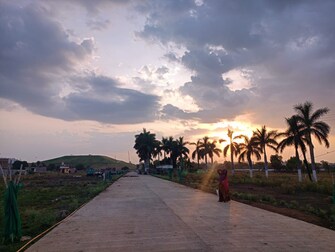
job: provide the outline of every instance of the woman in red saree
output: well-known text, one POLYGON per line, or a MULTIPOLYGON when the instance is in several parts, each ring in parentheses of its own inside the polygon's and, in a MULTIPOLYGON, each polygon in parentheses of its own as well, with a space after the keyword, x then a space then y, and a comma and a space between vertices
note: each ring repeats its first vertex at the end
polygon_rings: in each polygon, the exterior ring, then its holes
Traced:
POLYGON ((230 199, 229 191, 228 174, 226 169, 218 169, 219 179, 219 202, 228 202, 230 199))

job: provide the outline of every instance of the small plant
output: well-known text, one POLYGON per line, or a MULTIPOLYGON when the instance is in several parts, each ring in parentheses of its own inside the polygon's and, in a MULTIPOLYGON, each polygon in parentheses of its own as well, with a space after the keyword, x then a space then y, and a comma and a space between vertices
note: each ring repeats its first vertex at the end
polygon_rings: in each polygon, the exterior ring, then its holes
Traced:
POLYGON ((280 200, 279 203, 280 206, 285 206, 283 207, 287 206, 287 205, 286 201, 282 200, 280 200))
POLYGON ((264 195, 261 197, 261 201, 265 202, 269 202, 270 203, 275 202, 275 198, 271 197, 273 196, 268 195, 264 195))
POLYGON ((290 208, 297 209, 298 209, 299 205, 297 201, 293 200, 291 201, 290 202, 290 208))
POLYGON ((304 211, 314 214, 316 214, 317 216, 318 210, 309 204, 307 204, 304 209, 306 210, 304 211))

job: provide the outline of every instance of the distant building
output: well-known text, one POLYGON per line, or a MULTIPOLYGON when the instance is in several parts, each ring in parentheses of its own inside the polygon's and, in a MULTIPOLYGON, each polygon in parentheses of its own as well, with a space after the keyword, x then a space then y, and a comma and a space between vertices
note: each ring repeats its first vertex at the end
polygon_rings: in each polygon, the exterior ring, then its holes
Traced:
POLYGON ((74 173, 76 172, 76 168, 72 168, 68 165, 65 165, 63 161, 59 169, 60 173, 71 174, 69 173, 74 173))
POLYGON ((30 171, 34 173, 45 173, 47 172, 47 168, 46 166, 43 166, 39 167, 30 167, 30 171))
POLYGON ((62 162, 61 166, 59 168, 60 173, 70 173, 70 167, 69 166, 64 164, 64 162, 62 162))

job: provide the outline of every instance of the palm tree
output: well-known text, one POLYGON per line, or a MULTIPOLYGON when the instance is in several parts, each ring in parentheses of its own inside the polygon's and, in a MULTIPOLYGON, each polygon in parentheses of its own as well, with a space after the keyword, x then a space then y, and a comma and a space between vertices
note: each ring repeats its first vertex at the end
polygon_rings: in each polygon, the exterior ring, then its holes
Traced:
POLYGON ((150 131, 146 131, 145 127, 142 133, 135 135, 135 143, 134 147, 140 159, 140 161, 144 161, 145 165, 145 169, 148 171, 151 158, 156 149, 159 144, 155 137, 155 134, 150 133, 150 131))
POLYGON ((177 146, 177 152, 176 154, 179 158, 179 160, 181 164, 181 168, 183 169, 183 155, 186 159, 188 157, 189 149, 185 146, 189 143, 188 142, 184 142, 183 137, 178 137, 180 138, 176 140, 177 146))
POLYGON ((173 137, 171 136, 168 138, 162 138, 164 153, 167 155, 169 155, 170 163, 172 166, 173 164, 172 157, 171 157, 173 146, 174 148, 174 141, 175 141, 173 137))
POLYGON ((328 135, 330 131, 330 126, 326 123, 322 121, 319 121, 320 117, 328 113, 329 109, 325 107, 317 110, 313 113, 313 104, 310 102, 304 102, 306 103, 295 106, 295 110, 297 111, 297 121, 303 126, 302 131, 305 136, 309 149, 314 182, 317 182, 317 178, 315 165, 314 146, 312 142, 312 136, 313 134, 321 145, 323 142, 328 149, 329 147, 328 135))
POLYGON ((264 157, 264 165, 266 177, 268 178, 268 164, 266 152, 266 147, 268 147, 276 151, 277 153, 277 148, 276 148, 278 144, 276 140, 275 140, 277 137, 277 131, 273 130, 274 131, 267 131, 266 126, 264 125, 261 130, 257 129, 253 132, 254 136, 253 135, 256 144, 261 147, 261 152, 263 153, 264 157))
POLYGON ((155 149, 154 149, 152 154, 153 158, 158 158, 158 161, 160 161, 160 158, 162 154, 161 151, 162 153, 162 145, 161 141, 157 140, 156 139, 155 149))
POLYGON ((162 144, 161 146, 163 151, 164 159, 166 158, 166 155, 168 151, 168 138, 166 138, 162 137, 161 144, 162 144))
POLYGON ((213 162, 214 154, 219 157, 220 157, 220 153, 222 152, 221 149, 216 147, 216 145, 217 141, 215 139, 213 142, 209 142, 208 149, 208 154, 211 159, 211 163, 213 164, 213 162))
POLYGON ((204 158, 203 157, 202 153, 201 152, 201 140, 196 141, 198 142, 193 142, 189 144, 191 145, 195 145, 195 149, 192 153, 192 159, 193 159, 197 158, 198 170, 200 167, 200 159, 204 158))
POLYGON ((172 141, 171 148, 171 158, 173 167, 176 168, 177 161, 178 157, 181 161, 183 156, 187 157, 189 150, 185 145, 189 143, 185 142, 184 143, 183 137, 179 137, 179 139, 175 140, 172 141))
POLYGON ((253 166, 251 157, 254 155, 256 156, 257 160, 259 160, 261 159, 261 155, 260 154, 262 150, 261 149, 257 144, 254 137, 251 137, 250 140, 247 136, 243 135, 240 135, 235 138, 244 138, 244 143, 240 143, 239 146, 240 152, 238 160, 240 162, 245 160, 245 158, 247 159, 249 167, 250 176, 252 179, 253 175, 252 173, 253 169, 253 166))
POLYGON ((304 141, 304 137, 302 133, 302 125, 298 124, 296 116, 292 116, 291 118, 286 118, 286 121, 288 128, 285 132, 281 133, 278 134, 278 137, 284 137, 284 139, 278 144, 277 148, 281 153, 287 147, 291 146, 293 145, 295 149, 295 156, 298 161, 297 167, 298 173, 298 179, 300 183, 302 181, 301 168, 301 161, 300 161, 298 148, 300 148, 304 158, 304 162, 309 176, 309 178, 312 182, 312 180, 311 176, 306 157, 306 147, 304 141))
POLYGON ((228 150, 230 150, 231 164, 232 174, 233 176, 235 171, 234 158, 234 154, 236 158, 239 152, 239 145, 238 143, 233 141, 233 131, 229 129, 227 134, 230 140, 230 142, 223 150, 224 157, 228 156, 227 155, 228 150))
POLYGON ((210 147, 208 146, 210 145, 209 138, 206 136, 202 138, 203 142, 200 143, 200 150, 203 156, 204 156, 206 167, 207 169, 207 157, 209 150, 210 147))

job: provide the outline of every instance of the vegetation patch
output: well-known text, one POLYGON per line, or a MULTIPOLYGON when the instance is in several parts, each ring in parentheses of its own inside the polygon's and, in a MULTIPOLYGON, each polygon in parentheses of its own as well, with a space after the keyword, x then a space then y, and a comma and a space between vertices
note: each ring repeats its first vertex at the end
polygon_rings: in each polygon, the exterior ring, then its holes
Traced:
MULTIPOLYGON (((332 201, 333 189, 331 174, 325 172, 318 174, 319 178, 317 183, 310 182, 306 176, 303 182, 297 182, 296 174, 286 173, 271 173, 267 179, 263 173, 255 173, 254 177, 250 178, 246 172, 236 172, 234 176, 230 176, 229 181, 232 199, 271 211, 292 217, 335 230, 335 206, 332 201)), ((171 181, 183 184, 187 186, 215 194, 218 183, 216 172, 210 171, 206 172, 192 173, 184 173, 185 176, 181 181, 176 174, 173 176, 171 181)), ((158 177, 169 180, 169 176, 165 175, 156 175, 158 177)))
MULTIPOLYGON (((104 181, 100 178, 94 177, 88 177, 84 175, 80 176, 73 176, 69 174, 49 173, 42 175, 28 175, 23 178, 23 186, 18 194, 19 211, 21 216, 22 224, 22 235, 26 237, 34 237, 66 217, 72 212, 107 188, 114 181, 122 175, 114 176, 112 181, 104 181)), ((0 251, 16 251, 28 241, 10 244, 0 244, 0 251)), ((2 206, 0 209, 0 234, 3 238, 3 221, 4 211, 2 206)), ((0 205, 3 206, 4 185, 0 183, 0 205)))
POLYGON ((41 162, 50 167, 53 165, 55 166, 59 166, 60 164, 64 163, 71 166, 72 167, 80 167, 84 168, 85 167, 104 168, 109 167, 114 168, 114 167, 119 169, 123 167, 135 168, 135 165, 122 161, 111 158, 106 156, 96 155, 73 155, 69 156, 64 156, 49 160, 46 160, 41 162))

